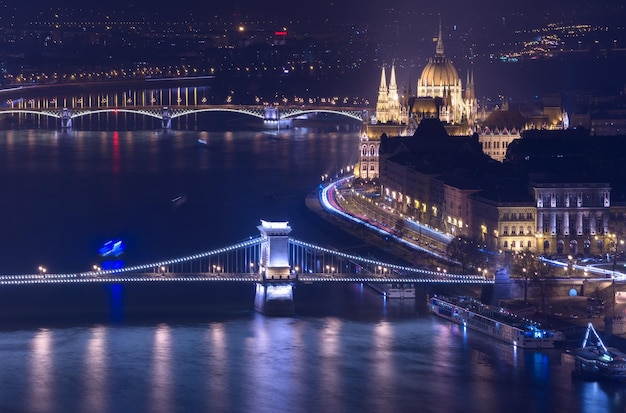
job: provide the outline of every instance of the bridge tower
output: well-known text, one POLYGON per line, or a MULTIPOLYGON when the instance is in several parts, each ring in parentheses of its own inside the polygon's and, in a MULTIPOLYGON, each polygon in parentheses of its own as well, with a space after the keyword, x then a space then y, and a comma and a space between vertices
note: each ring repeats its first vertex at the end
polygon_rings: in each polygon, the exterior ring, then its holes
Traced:
POLYGON ((162 128, 165 129, 171 129, 171 114, 169 109, 166 105, 165 107, 163 107, 161 112, 162 116, 161 121, 162 119, 162 128))
POLYGON ((288 235, 292 230, 287 222, 270 222, 261 220, 261 225, 258 226, 261 236, 259 272, 263 281, 256 284, 255 308, 262 313, 270 315, 289 315, 294 314, 295 310, 293 296, 293 282, 297 281, 297 274, 292 274, 289 259, 289 242, 288 235))
POLYGON ((70 129, 72 126, 72 118, 68 108, 64 108, 62 109, 61 118, 61 128, 64 129, 70 129))

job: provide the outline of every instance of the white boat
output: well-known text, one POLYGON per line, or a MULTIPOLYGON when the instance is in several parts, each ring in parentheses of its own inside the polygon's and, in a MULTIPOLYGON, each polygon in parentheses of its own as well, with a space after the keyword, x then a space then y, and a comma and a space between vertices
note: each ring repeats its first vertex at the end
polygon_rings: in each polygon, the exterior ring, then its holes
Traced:
POLYGON ((387 298, 394 299, 412 299, 416 298, 416 290, 413 284, 368 284, 371 288, 378 292, 382 295, 387 298))
POLYGON ((203 145, 207 145, 207 140, 203 139, 200 139, 199 137, 198 142, 199 144, 203 145))
POLYGON ((481 303, 477 300, 466 297, 451 298, 440 296, 430 297, 430 309, 434 314, 460 325, 522 348, 547 349, 555 347, 555 342, 564 340, 564 335, 560 332, 543 328, 539 323, 513 314, 500 307, 489 306, 481 303))
POLYGON ((412 285, 394 284, 390 284, 386 290, 386 297, 389 298, 412 299, 416 298, 416 288, 412 285))
POLYGON ((591 323, 589 323, 581 347, 574 350, 575 364, 573 376, 585 379, 622 381, 626 380, 626 355, 618 349, 610 347, 606 347, 591 323))

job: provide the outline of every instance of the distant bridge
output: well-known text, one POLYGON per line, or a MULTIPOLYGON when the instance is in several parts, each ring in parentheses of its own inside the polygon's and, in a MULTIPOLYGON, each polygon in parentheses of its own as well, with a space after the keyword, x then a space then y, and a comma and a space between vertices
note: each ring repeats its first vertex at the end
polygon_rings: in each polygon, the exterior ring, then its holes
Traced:
POLYGON ((137 106, 102 106, 88 107, 84 106, 72 108, 40 107, 32 107, 26 102, 20 101, 8 107, 0 108, 0 114, 17 114, 46 116, 59 119, 62 128, 67 129, 72 127, 72 121, 81 117, 105 113, 110 113, 114 114, 125 113, 155 118, 161 121, 163 129, 170 129, 172 119, 192 115, 210 112, 231 112, 254 117, 269 123, 279 123, 311 114, 328 113, 347 117, 360 122, 368 122, 370 118, 370 109, 366 109, 353 107, 288 105, 282 106, 275 106, 217 105, 137 106))

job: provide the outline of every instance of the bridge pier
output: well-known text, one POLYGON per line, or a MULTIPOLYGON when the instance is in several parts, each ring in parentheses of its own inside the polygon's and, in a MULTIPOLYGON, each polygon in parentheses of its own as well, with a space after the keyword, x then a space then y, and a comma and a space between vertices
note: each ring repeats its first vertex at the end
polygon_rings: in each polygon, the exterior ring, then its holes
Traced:
POLYGON ((171 129, 171 115, 170 111, 168 107, 163 107, 161 113, 162 117, 161 118, 162 124, 162 128, 165 129, 171 129))
POLYGON ((261 225, 257 227, 261 233, 260 256, 259 272, 263 281, 256 284, 255 309, 260 312, 267 315, 292 315, 296 312, 293 296, 293 287, 297 279, 297 274, 293 274, 289 262, 289 242, 288 235, 292 230, 287 222, 270 222, 261 220, 261 225))
POLYGON ((510 299, 512 296, 511 292, 512 286, 512 282, 510 276, 509 269, 505 267, 497 270, 494 276, 495 280, 492 291, 491 296, 491 304, 500 306, 500 301, 510 299))
POLYGON ((70 129, 72 126, 72 120, 71 115, 67 107, 62 109, 61 118, 61 128, 64 129, 70 129))
POLYGON ((265 107, 263 110, 264 119, 263 120, 264 127, 268 129, 273 128, 279 129, 281 128, 289 128, 291 125, 291 119, 281 119, 279 109, 275 107, 265 107))
POLYGON ((289 283, 256 283, 255 304, 255 309, 260 312, 266 315, 281 316, 287 316, 295 314, 295 305, 293 297, 293 285, 289 283))

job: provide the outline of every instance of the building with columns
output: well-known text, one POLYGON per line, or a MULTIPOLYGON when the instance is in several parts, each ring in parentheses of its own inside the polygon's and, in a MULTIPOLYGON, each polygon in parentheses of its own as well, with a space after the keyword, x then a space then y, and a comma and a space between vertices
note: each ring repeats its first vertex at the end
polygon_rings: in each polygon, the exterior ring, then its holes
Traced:
POLYGON ((537 233, 541 246, 541 250, 547 253, 568 254, 574 255, 579 253, 588 254, 603 248, 597 241, 604 242, 604 237, 609 234, 610 210, 611 205, 610 200, 611 186, 607 183, 532 183, 536 201, 537 217, 537 233))

